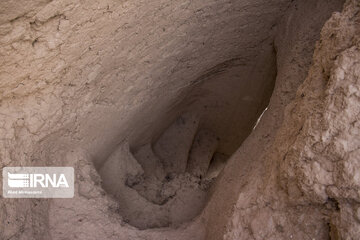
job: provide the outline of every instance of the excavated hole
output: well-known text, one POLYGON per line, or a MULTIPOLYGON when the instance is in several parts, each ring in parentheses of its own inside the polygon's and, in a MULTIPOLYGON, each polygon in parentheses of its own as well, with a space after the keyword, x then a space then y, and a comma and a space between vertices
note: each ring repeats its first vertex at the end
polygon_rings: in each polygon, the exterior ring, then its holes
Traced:
POLYGON ((261 74, 249 74, 247 63, 238 58, 229 60, 214 67, 195 80, 197 84, 187 90, 180 98, 179 103, 170 110, 178 115, 170 125, 161 126, 162 132, 146 144, 139 146, 135 146, 130 142, 122 141, 98 169, 101 176, 104 190, 119 202, 119 212, 126 222, 140 229, 163 227, 175 227, 194 218, 199 215, 209 198, 208 190, 211 186, 225 165, 228 158, 240 145, 256 126, 259 118, 267 106, 273 89, 276 72, 275 52, 271 45, 264 61, 268 65, 262 68, 261 74), (253 78, 251 82, 247 80, 253 78))

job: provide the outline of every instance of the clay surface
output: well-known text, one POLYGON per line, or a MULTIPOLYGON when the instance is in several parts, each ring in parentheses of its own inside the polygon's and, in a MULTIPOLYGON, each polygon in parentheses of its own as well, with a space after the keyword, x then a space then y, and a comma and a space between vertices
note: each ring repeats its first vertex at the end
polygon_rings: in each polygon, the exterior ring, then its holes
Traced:
POLYGON ((72 166, 75 170, 75 196, 71 199, 9 199, 0 197, 0 239, 12 240, 87 239, 205 240, 274 239, 360 239, 360 49, 360 3, 356 0, 292 0, 257 1, 243 0, 175 1, 157 0, 141 1, 4 0, 0 3, 0 166, 72 166))

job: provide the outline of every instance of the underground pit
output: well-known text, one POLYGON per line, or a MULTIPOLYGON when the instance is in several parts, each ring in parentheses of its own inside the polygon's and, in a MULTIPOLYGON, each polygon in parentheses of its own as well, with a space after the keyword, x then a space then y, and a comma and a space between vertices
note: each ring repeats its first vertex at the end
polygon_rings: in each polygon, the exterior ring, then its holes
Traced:
POLYGON ((359 185, 357 172, 359 151, 358 110, 359 6, 357 0, 299 0, 251 1, 237 0, 183 1, 179 2, 163 0, 103 1, 38 0, 26 1, 5 0, 0 3, 0 166, 66 166, 74 168, 75 177, 74 199, 0 199, 0 232, 0 239, 134 239, 178 240, 201 239, 211 240, 266 239, 359 239, 359 185))
POLYGON ((130 224, 140 229, 163 227, 178 227, 182 223, 190 221, 201 213, 209 197, 208 191, 214 181, 225 165, 228 158, 254 128, 259 117, 268 103, 273 89, 276 73, 276 57, 274 49, 270 47, 267 54, 260 60, 269 64, 252 77, 252 82, 247 82, 244 76, 249 70, 246 60, 240 58, 232 59, 216 65, 201 76, 176 99, 177 104, 170 110, 176 114, 176 119, 168 126, 163 126, 159 136, 154 136, 150 142, 140 146, 134 146, 125 141, 119 144, 116 148, 98 169, 104 190, 119 202, 119 214, 130 224))

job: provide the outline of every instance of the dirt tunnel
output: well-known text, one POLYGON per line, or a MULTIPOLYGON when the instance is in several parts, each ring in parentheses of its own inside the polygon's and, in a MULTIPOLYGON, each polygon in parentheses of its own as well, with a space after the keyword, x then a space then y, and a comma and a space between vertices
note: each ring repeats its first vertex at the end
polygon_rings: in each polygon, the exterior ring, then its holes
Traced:
POLYGON ((171 111, 176 119, 168 126, 158 126, 160 135, 151 137, 149 142, 140 146, 133 146, 126 142, 121 143, 110 155, 98 169, 103 181, 103 188, 119 201, 119 210, 124 218, 131 224, 141 229, 160 227, 178 226, 182 223, 192 220, 200 213, 209 197, 207 193, 212 184, 225 165, 226 161, 239 146, 255 126, 257 120, 269 101, 274 84, 276 73, 275 54, 269 43, 268 51, 262 60, 267 66, 257 73, 247 73, 252 66, 248 66, 246 61, 239 58, 229 60, 212 68, 199 78, 176 99, 177 104, 171 107, 171 111), (255 74, 250 76, 253 81, 247 81, 246 74, 255 74))
MULTIPOLYGON (((333 151, 310 141, 330 133, 316 133, 332 124, 315 128, 318 120, 322 124, 331 118, 319 119, 334 109, 327 110, 333 80, 340 74, 333 69, 340 53, 354 44, 357 14, 356 1, 343 2, 339 0, 321 1, 304 0, 248 1, 237 0, 172 2, 163 0, 140 1, 49 1, 34 0, 17 2, 8 0, 0 5, 0 54, 4 57, 0 69, 1 117, 1 166, 68 166, 74 168, 75 180, 74 199, 1 199, 0 220, 10 227, 0 231, 0 239, 146 239, 175 240, 206 239, 305 239, 309 236, 319 239, 332 239, 351 228, 338 219, 346 219, 358 203, 354 192, 343 194, 350 187, 330 180, 329 172, 347 168, 330 163, 320 153, 333 151)), ((346 121, 356 122, 351 115, 346 121)))

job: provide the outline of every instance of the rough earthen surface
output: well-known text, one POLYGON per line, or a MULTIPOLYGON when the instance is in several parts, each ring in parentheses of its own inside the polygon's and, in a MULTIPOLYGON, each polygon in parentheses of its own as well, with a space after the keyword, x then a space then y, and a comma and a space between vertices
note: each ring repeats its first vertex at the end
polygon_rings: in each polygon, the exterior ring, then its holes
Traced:
MULTIPOLYGON (((261 156, 266 168, 254 170, 247 178, 248 183, 241 190, 225 239, 359 239, 359 223, 356 217, 359 200, 358 179, 359 147, 359 64, 359 1, 348 1, 345 5, 342 13, 334 13, 322 28, 320 39, 316 45, 312 64, 304 82, 298 89, 294 100, 285 108, 283 121, 268 147, 261 156), (262 171, 264 178, 257 180, 262 171)), ((284 65, 287 71, 296 64, 307 64, 296 54, 289 65, 284 65)), ((267 124, 265 120, 271 113, 271 102, 269 109, 264 115, 263 124, 267 124)), ((277 84, 282 76, 282 66, 278 75, 277 84)), ((284 59, 288 58, 279 51, 279 57, 284 59)), ((287 38, 278 40, 278 43, 289 41, 287 38)), ((297 42, 293 46, 304 43, 297 42)), ((254 164, 249 165, 255 168, 254 164)))
POLYGON ((179 240, 202 239, 210 240, 229 239, 360 239, 360 62, 360 3, 356 0, 315 0, 245 1, 241 0, 193 1, 140 0, 130 1, 97 1, 43 0, 21 1, 4 0, 0 4, 0 166, 73 166, 76 174, 74 199, 0 199, 0 239, 115 239, 179 240))

